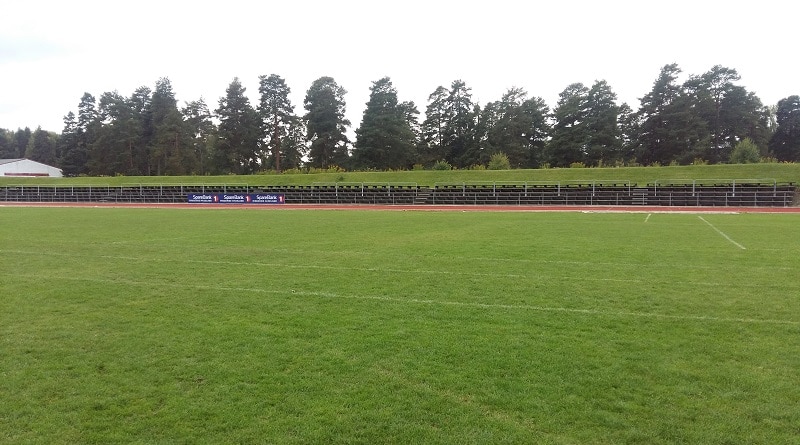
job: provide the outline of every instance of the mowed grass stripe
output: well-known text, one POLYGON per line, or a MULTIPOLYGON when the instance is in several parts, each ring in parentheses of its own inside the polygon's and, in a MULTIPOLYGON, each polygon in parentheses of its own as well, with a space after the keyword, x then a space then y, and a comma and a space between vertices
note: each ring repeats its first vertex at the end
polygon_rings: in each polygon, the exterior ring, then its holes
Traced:
POLYGON ((368 295, 346 295, 327 292, 321 292, 287 289, 198 285, 172 283, 168 282, 136 281, 124 279, 107 279, 84 277, 80 277, 17 275, 18 278, 25 278, 30 280, 85 281, 113 286, 156 287, 206 290, 220 292, 267 294, 294 297, 314 297, 334 299, 386 302, 409 304, 438 305, 450 307, 456 307, 504 310, 518 310, 548 312, 558 312, 587 315, 594 315, 610 317, 639 317, 671 320, 777 324, 800 325, 800 321, 750 318, 729 318, 700 315, 678 315, 638 312, 614 312, 605 310, 585 308, 552 307, 518 304, 497 304, 455 301, 368 295))
MULTIPOLYGON (((433 263, 440 268, 449 267, 443 261, 480 262, 490 264, 494 267, 516 263, 526 266, 548 265, 613 268, 640 268, 643 263, 625 262, 579 261, 519 258, 450 256, 445 259, 439 256, 421 255, 402 255, 364 251, 351 251, 345 250, 335 251, 327 250, 323 251, 280 249, 273 249, 266 247, 258 249, 264 255, 282 254, 287 255, 312 254, 318 256, 320 261, 331 260, 342 260, 342 257, 370 258, 370 260, 398 260, 403 259, 433 263)), ((156 256, 143 257, 139 256, 103 255, 57 251, 6 249, 0 249, 0 253, 14 255, 31 255, 65 257, 93 257, 113 260, 130 261, 184 261, 200 263, 216 263, 210 260, 184 260, 177 258, 160 258, 156 256)), ((683 262, 677 263, 660 263, 660 267, 670 269, 719 269, 719 265, 692 263, 690 258, 683 262)), ((787 271, 795 269, 784 265, 754 264, 749 266, 749 270, 770 271, 787 271)), ((251 265, 266 265, 273 263, 238 261, 218 261, 219 264, 251 265)), ((426 273, 451 273, 445 270, 433 270, 427 269, 426 273)), ((783 251, 786 249, 769 249, 769 251, 783 251)), ((163 255, 168 255, 169 251, 163 250, 163 255)), ((59 244, 59 248, 64 248, 64 244, 59 244)), ((151 245, 146 243, 141 246, 151 245)))
MULTIPOLYGON (((0 253, 19 255, 51 256, 83 259, 94 258, 115 261, 122 265, 128 262, 163 263, 173 263, 177 265, 192 265, 229 266, 251 270, 255 268, 266 268, 272 270, 307 270, 330 271, 346 273, 361 272, 366 273, 383 274, 434 275, 520 280, 525 279, 539 281, 549 279, 572 281, 590 281, 628 283, 652 283, 656 280, 650 275, 643 278, 619 278, 584 275, 565 275, 561 273, 542 273, 541 269, 526 273, 508 273, 499 268, 491 272, 458 271, 439 269, 399 269, 379 267, 340 266, 316 264, 296 264, 281 262, 195 260, 178 258, 146 257, 78 254, 8 250, 0 250, 0 253)), ((759 288, 764 287, 765 283, 748 281, 744 282, 706 281, 685 280, 668 282, 673 284, 688 283, 698 286, 722 287, 729 286, 759 288)), ((542 264, 570 265, 627 268, 640 268, 642 264, 632 264, 616 263, 600 264, 584 262, 543 262, 542 264)), ((800 289, 800 282, 790 281, 780 284, 783 287, 800 289)), ((465 261, 504 261, 501 259, 488 259, 466 258, 465 261)), ((786 267, 771 268, 763 266, 759 269, 783 271, 791 269, 786 267)), ((699 268, 717 270, 718 267, 705 266, 699 268)), ((698 267, 684 265, 683 267, 694 269, 698 267)), ((507 259, 507 263, 520 261, 507 259)), ((451 265, 442 265, 443 268, 451 265)))

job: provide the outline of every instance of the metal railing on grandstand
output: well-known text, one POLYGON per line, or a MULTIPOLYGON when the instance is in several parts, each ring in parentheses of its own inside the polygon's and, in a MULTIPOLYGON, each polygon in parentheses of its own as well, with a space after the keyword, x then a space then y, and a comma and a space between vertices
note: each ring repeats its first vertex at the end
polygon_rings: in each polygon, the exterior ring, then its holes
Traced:
POLYGON ((774 178, 761 178, 759 179, 713 179, 693 180, 681 179, 656 181, 641 197, 647 204, 673 206, 730 206, 753 207, 792 207, 796 189, 794 184, 779 184, 774 178))
POLYGON ((629 180, 588 180, 577 181, 549 182, 534 181, 520 182, 453 183, 435 183, 432 195, 432 204, 528 205, 629 205, 631 194, 634 186, 629 180))
POLYGON ((711 179, 697 180, 687 179, 661 180, 645 185, 635 184, 628 180, 579 180, 556 182, 529 181, 525 182, 479 182, 437 183, 432 186, 421 186, 416 183, 319 182, 309 185, 251 185, 242 183, 208 184, 125 184, 118 186, 102 185, 16 185, 0 186, 0 200, 8 202, 76 202, 151 203, 184 203, 189 194, 222 193, 250 194, 255 193, 281 193, 288 204, 329 204, 476 205, 578 205, 601 206, 628 205, 689 206, 787 207, 800 204, 794 183, 778 183, 774 178, 755 179, 711 179))
POLYGON ((377 183, 355 182, 336 182, 330 183, 316 182, 306 189, 309 193, 305 195, 300 195, 290 200, 290 196, 286 195, 287 203, 295 202, 298 198, 300 203, 330 204, 414 204, 420 194, 420 188, 418 184, 409 182, 403 183, 377 183))

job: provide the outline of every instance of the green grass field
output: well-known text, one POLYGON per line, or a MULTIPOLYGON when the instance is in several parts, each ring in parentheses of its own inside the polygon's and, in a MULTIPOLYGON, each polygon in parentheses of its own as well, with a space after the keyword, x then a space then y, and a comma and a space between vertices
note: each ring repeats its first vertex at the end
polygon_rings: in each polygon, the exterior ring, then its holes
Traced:
POLYGON ((529 443, 754 444, 797 443, 800 432, 800 279, 800 222, 797 215, 540 213, 69 208, 0 208, 0 443, 529 443))
POLYGON ((758 180, 764 182, 776 181, 781 183, 800 182, 800 163, 767 163, 763 164, 731 164, 648 167, 518 169, 497 171, 485 170, 467 170, 437 171, 431 170, 380 172, 350 172, 299 174, 276 174, 208 176, 84 177, 65 178, 21 177, 0 177, 0 186, 16 185, 109 186, 192 184, 219 185, 310 185, 316 183, 371 183, 376 184, 397 183, 416 184, 424 186, 432 186, 438 183, 544 182, 548 183, 567 182, 591 183, 595 181, 618 182, 627 182, 643 185, 650 183, 683 183, 695 180, 702 182, 712 182, 736 180, 758 180))

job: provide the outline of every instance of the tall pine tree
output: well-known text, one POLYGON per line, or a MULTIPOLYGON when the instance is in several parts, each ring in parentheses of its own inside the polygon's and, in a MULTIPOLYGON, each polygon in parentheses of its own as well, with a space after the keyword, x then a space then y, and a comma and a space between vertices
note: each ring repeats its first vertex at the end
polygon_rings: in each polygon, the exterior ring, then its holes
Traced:
POLYGON ((14 142, 13 133, 4 129, 0 128, 0 159, 9 159, 17 157, 17 153, 16 148, 14 142))
POLYGON ((488 103, 481 112, 481 126, 485 134, 482 140, 483 149, 481 163, 485 164, 491 155, 497 153, 504 153, 508 158, 511 166, 518 168, 538 167, 542 161, 543 151, 549 132, 547 121, 548 109, 544 101, 540 98, 528 98, 525 90, 516 87, 508 89, 500 101, 488 103))
POLYGON ((620 129, 618 125, 619 113, 619 108, 616 104, 616 95, 605 80, 594 82, 587 95, 586 118, 585 123, 588 131, 586 145, 586 164, 592 166, 600 166, 613 164, 622 158, 621 149, 622 145, 620 129))
POLYGON ((197 172, 199 163, 196 158, 189 129, 184 125, 183 117, 178 109, 176 100, 170 80, 166 78, 160 78, 156 83, 156 87, 152 94, 150 109, 154 136, 151 142, 150 156, 152 165, 154 165, 158 175, 184 175, 197 172))
POLYGON ((446 160, 452 165, 459 167, 467 167, 479 161, 475 151, 478 147, 475 131, 477 120, 480 110, 472 101, 471 89, 461 80, 454 80, 451 85, 445 104, 445 122, 442 133, 444 146, 446 151, 446 160))
POLYGON ((262 131, 262 139, 265 149, 262 154, 266 166, 279 172, 286 168, 297 168, 304 153, 302 140, 297 138, 300 121, 289 98, 291 90, 280 76, 272 74, 259 76, 259 85, 260 101, 258 109, 262 131))
POLYGON ((226 90, 226 96, 221 98, 216 113, 219 119, 217 148, 215 160, 224 172, 239 174, 249 174, 262 169, 261 161, 258 154, 261 131, 257 112, 253 108, 245 94, 246 89, 242 85, 238 78, 234 79, 226 90))
POLYGON ((75 114, 70 111, 64 118, 64 127, 62 131, 60 140, 61 166, 65 176, 77 176, 86 172, 87 153, 80 145, 80 134, 75 114))
POLYGON ((304 107, 307 112, 304 117, 307 132, 306 139, 310 141, 309 154, 310 165, 314 167, 325 168, 333 166, 345 166, 349 164, 348 139, 345 133, 350 123, 345 117, 346 106, 344 98, 346 91, 336 83, 334 79, 326 76, 315 80, 307 92, 304 102, 304 107))
POLYGON ((97 175, 102 174, 94 168, 96 164, 92 160, 92 151, 102 124, 99 117, 96 106, 96 98, 86 91, 81 98, 78 105, 77 126, 77 156, 86 158, 85 169, 86 173, 90 175, 97 175))
POLYGON ((211 113, 203 98, 186 104, 182 111, 183 118, 185 122, 186 130, 190 136, 190 142, 191 148, 194 152, 197 163, 197 170, 198 174, 203 175, 210 173, 218 173, 213 163, 212 155, 216 141, 216 127, 213 122, 211 113))
POLYGON ((428 97, 428 104, 426 108, 426 117, 422 124, 423 149, 419 151, 419 159, 425 165, 429 166, 438 161, 445 160, 448 150, 445 144, 445 126, 448 121, 447 114, 447 102, 448 92, 446 88, 442 86, 438 86, 428 97))
POLYGON ((707 152, 709 144, 709 135, 706 124, 698 115, 693 106, 695 102, 683 87, 676 82, 681 71, 676 64, 670 64, 663 67, 651 91, 642 98, 638 118, 641 123, 639 137, 640 150, 639 155, 639 162, 646 165, 657 163, 667 165, 673 162, 687 164, 707 152))
POLYGON ((566 167, 573 163, 586 163, 587 157, 589 130, 587 125, 588 111, 588 96, 589 90, 581 83, 572 83, 560 93, 558 102, 554 112, 554 118, 555 122, 552 133, 552 138, 548 145, 548 162, 555 167, 566 167))
POLYGON ((44 130, 40 127, 37 127, 29 141, 29 145, 26 149, 26 158, 49 165, 56 165, 58 157, 57 149, 58 145, 58 135, 44 130))
POLYGON ((366 107, 361 124, 356 131, 356 141, 353 156, 353 161, 356 168, 367 169, 405 169, 411 167, 415 160, 414 151, 416 143, 415 135, 409 124, 407 110, 398 103, 397 92, 388 76, 373 83, 369 100, 366 107))
POLYGON ((100 97, 98 107, 98 114, 102 124, 96 131, 96 140, 90 145, 89 156, 89 162, 90 168, 95 174, 111 176, 119 174, 135 174, 134 157, 135 147, 140 141, 140 129, 129 100, 115 91, 103 93, 100 97))

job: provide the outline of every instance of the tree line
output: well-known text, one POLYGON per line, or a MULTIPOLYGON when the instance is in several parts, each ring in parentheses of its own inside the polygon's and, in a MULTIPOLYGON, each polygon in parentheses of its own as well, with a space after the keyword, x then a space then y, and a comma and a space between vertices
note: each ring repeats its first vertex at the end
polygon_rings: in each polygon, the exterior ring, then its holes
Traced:
POLYGON ((769 108, 753 93, 736 84, 740 78, 735 69, 716 66, 679 84, 680 68, 675 63, 664 66, 635 111, 626 103, 617 105, 617 97, 608 83, 602 79, 589 86, 577 82, 566 86, 552 110, 541 97, 531 97, 523 88, 510 87, 500 99, 482 106, 473 101, 470 88, 461 79, 435 89, 428 98, 423 120, 415 102, 401 102, 388 76, 373 82, 361 123, 355 130, 355 142, 347 137, 351 124, 346 118, 345 90, 332 77, 317 78, 306 92, 301 115, 289 100, 290 89, 283 78, 275 74, 259 76, 259 103, 251 104, 239 79, 235 77, 213 111, 202 98, 179 106, 168 77, 157 80, 154 89, 139 87, 128 98, 115 91, 103 93, 98 99, 86 92, 81 98, 76 111, 64 116, 64 129, 58 134, 38 129, 0 130, 0 158, 24 157, 61 167, 67 175, 177 175, 244 174, 306 168, 364 170, 485 167, 498 154, 513 168, 755 162, 766 157, 784 161, 800 161, 800 96, 790 96, 769 108))

